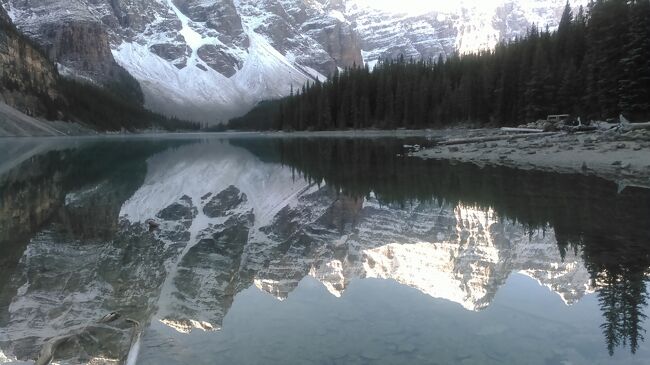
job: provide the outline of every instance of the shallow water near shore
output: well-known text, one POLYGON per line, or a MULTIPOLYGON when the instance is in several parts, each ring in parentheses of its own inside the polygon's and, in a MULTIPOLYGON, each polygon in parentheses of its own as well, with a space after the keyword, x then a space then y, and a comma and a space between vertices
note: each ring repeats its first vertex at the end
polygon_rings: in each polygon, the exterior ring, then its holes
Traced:
POLYGON ((54 363, 69 364, 151 364, 607 364, 645 364, 650 356, 650 346, 644 341, 650 268, 650 189, 628 187, 621 192, 616 183, 590 176, 519 170, 408 157, 406 145, 428 146, 436 136, 417 136, 358 138, 218 134, 148 138, 107 138, 3 140, 0 172, 0 363, 34 363, 43 347, 59 338, 53 352, 54 363), (120 313, 114 321, 99 321, 110 312, 120 313))

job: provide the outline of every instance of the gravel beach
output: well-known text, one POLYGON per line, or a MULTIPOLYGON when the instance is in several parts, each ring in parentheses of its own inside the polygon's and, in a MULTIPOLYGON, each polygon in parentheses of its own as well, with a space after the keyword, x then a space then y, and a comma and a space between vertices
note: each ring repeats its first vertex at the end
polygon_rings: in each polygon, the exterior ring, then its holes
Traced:
POLYGON ((621 189, 630 186, 650 187, 650 131, 640 130, 622 133, 613 130, 577 133, 561 132, 541 135, 531 134, 526 136, 516 135, 496 129, 471 130, 463 139, 503 137, 500 141, 461 143, 450 145, 440 144, 431 148, 411 151, 409 155, 426 159, 442 159, 473 163, 479 165, 499 165, 522 169, 533 169, 561 173, 577 173, 598 176, 618 183, 621 189))

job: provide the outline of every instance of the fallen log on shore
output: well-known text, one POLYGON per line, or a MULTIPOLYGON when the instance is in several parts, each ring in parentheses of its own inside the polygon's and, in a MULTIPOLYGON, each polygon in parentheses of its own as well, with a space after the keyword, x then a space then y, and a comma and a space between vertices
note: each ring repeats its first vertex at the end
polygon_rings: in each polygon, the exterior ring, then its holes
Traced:
POLYGON ((650 130, 650 122, 645 122, 647 123, 622 123, 619 128, 624 131, 631 131, 635 130, 648 129, 650 130))
POLYGON ((542 137, 562 134, 562 132, 542 132, 540 133, 529 133, 509 135, 502 135, 483 137, 460 139, 451 140, 438 142, 436 145, 439 146, 446 146, 468 144, 500 141, 512 139, 518 139, 532 137, 542 137))
POLYGON ((524 128, 502 127, 504 128, 501 128, 501 131, 506 132, 525 133, 543 133, 544 131, 543 129, 525 128, 524 128))
POLYGON ((590 126, 580 125, 578 126, 568 126, 561 128, 561 130, 571 132, 589 132, 598 130, 598 126, 590 126))

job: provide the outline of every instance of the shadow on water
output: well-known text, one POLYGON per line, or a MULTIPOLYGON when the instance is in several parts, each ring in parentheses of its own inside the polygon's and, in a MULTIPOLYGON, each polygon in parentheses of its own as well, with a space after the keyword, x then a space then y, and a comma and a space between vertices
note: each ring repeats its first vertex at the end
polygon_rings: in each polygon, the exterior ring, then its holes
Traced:
POLYGON ((636 352, 645 332, 643 325, 646 316, 643 312, 648 300, 647 284, 650 271, 650 190, 630 187, 619 193, 617 184, 599 178, 580 175, 518 170, 504 167, 481 167, 471 164, 454 164, 450 162, 403 157, 405 143, 426 143, 426 141, 402 141, 390 139, 322 139, 240 140, 232 142, 266 159, 270 158, 294 169, 297 176, 333 187, 343 195, 363 198, 373 192, 382 203, 407 205, 417 201, 472 205, 484 209, 493 209, 501 218, 516 221, 531 230, 553 228, 562 258, 570 250, 582 253, 598 295, 605 322, 602 327, 610 355, 618 346, 628 346, 632 353, 636 352))

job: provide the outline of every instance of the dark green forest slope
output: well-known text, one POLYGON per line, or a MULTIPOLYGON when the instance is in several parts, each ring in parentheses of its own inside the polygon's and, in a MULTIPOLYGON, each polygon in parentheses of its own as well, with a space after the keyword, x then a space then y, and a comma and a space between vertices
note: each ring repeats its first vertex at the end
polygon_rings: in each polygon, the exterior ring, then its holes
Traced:
POLYGON ((558 29, 554 32, 532 28, 524 38, 500 44, 493 50, 435 60, 390 60, 382 62, 371 72, 367 67, 356 67, 334 75, 328 81, 309 84, 287 98, 266 103, 242 118, 233 119, 227 127, 238 129, 324 130, 359 128, 437 128, 459 123, 492 126, 515 125, 544 118, 549 114, 570 114, 587 119, 615 118, 621 113, 634 121, 650 119, 650 0, 598 0, 576 13, 567 5, 558 29))

